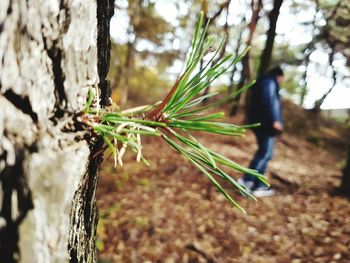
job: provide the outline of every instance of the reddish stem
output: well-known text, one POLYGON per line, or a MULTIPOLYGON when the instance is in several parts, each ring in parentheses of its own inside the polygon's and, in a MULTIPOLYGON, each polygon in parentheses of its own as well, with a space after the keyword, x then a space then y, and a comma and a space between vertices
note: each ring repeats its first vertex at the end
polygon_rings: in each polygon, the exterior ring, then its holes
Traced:
POLYGON ((170 91, 167 95, 163 100, 156 108, 146 115, 146 119, 153 120, 151 119, 155 120, 158 118, 159 118, 161 112, 169 101, 174 93, 177 89, 183 76, 183 74, 181 77, 177 79, 174 85, 170 91))

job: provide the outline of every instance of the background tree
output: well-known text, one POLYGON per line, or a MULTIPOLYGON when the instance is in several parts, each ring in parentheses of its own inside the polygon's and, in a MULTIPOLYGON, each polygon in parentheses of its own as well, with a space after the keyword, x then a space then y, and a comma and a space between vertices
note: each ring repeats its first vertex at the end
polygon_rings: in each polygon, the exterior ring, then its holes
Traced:
POLYGON ((332 84, 330 88, 323 94, 321 98, 320 98, 316 101, 314 106, 312 110, 314 111, 312 112, 319 113, 321 110, 321 105, 323 104, 325 100, 332 91, 336 85, 337 83, 337 73, 334 67, 334 62, 335 50, 333 46, 330 46, 330 52, 328 55, 329 65, 331 69, 332 73, 332 84))
POLYGON ((124 106, 129 96, 135 101, 147 98, 148 87, 152 87, 153 93, 163 89, 166 82, 162 79, 161 70, 165 67, 169 67, 173 61, 179 54, 173 50, 173 45, 169 45, 174 39, 174 27, 155 11, 155 2, 146 0, 144 1, 133 0, 131 1, 116 1, 116 11, 124 12, 124 16, 130 20, 127 30, 127 44, 112 42, 112 51, 113 57, 110 77, 112 80, 112 88, 115 90, 113 98, 120 106, 124 106))
POLYGON ((316 47, 317 40, 316 38, 320 31, 319 30, 317 26, 318 18, 319 20, 318 15, 320 12, 320 8, 319 1, 315 0, 315 10, 313 18, 310 24, 311 28, 311 36, 312 34, 311 40, 306 46, 303 53, 303 62, 302 62, 305 67, 301 80, 299 83, 300 87, 300 95, 299 106, 303 106, 305 99, 305 98, 307 94, 308 70, 310 62, 310 57, 313 51, 315 51, 316 47))
POLYGON ((336 86, 338 78, 338 74, 337 70, 334 66, 334 59, 337 52, 341 53, 345 58, 348 65, 350 64, 350 51, 348 47, 348 44, 350 40, 350 34, 348 29, 350 25, 350 2, 340 0, 331 6, 326 3, 322 3, 321 7, 328 22, 321 32, 320 31, 319 39, 324 42, 328 48, 329 64, 332 74, 332 80, 333 82, 331 86, 315 103, 314 108, 313 107, 314 112, 319 112, 323 103, 334 88, 336 86))
MULTIPOLYGON (((350 197, 350 143, 348 143, 347 152, 347 154, 345 166, 343 170, 341 183, 339 188, 340 192, 350 197)), ((348 117, 346 121, 349 133, 347 134, 350 134, 350 109, 348 109, 348 117)))
MULTIPOLYGON (((252 45, 253 38, 255 30, 257 26, 258 21, 260 17, 260 12, 262 8, 263 1, 261 0, 252 0, 250 5, 251 7, 251 18, 249 23, 247 27, 248 27, 248 37, 246 41, 246 46, 248 47, 252 45)), ((251 80, 252 76, 251 72, 250 57, 250 51, 248 51, 246 55, 242 60, 242 67, 240 79, 238 86, 237 84, 237 89, 241 88, 251 80)), ((233 101, 233 105, 230 114, 234 116, 237 112, 239 105, 241 95, 238 95, 233 101)), ((239 48, 238 44, 236 48, 239 48)))
POLYGON ((103 143, 99 138, 94 139, 82 131, 82 124, 79 120, 79 114, 84 107, 88 87, 100 95, 100 107, 106 105, 109 94, 109 85, 106 79, 109 65, 109 19, 113 12, 113 1, 76 0, 70 1, 38 1, 29 3, 21 0, 0 2, 0 57, 3 62, 0 66, 0 153, 1 210, 0 215, 0 262, 96 262, 95 241, 97 218, 95 194, 97 182, 97 170, 101 160, 100 156, 92 158, 103 143))
POLYGON ((343 172, 342 179, 340 187, 340 191, 350 197, 350 143, 348 146, 348 151, 346 163, 343 172))
POLYGON ((265 44, 264 50, 262 52, 260 62, 258 75, 260 76, 267 72, 267 71, 270 66, 270 62, 271 60, 274 43, 276 32, 277 21, 280 13, 280 10, 283 0, 274 0, 273 3, 273 7, 271 11, 270 11, 268 15, 269 21, 269 28, 267 32, 267 38, 265 44))
MULTIPOLYGON (((221 49, 220 54, 212 63, 213 66, 218 63, 219 60, 224 56, 229 39, 229 28, 227 18, 228 18, 229 10, 228 12, 230 5, 231 1, 227 1, 222 3, 222 4, 217 5, 215 11, 216 11, 210 18, 208 15, 208 9, 209 4, 207 0, 205 0, 201 2, 201 10, 204 12, 205 16, 203 25, 203 29, 208 21, 209 21, 209 26, 215 24, 217 19, 221 16, 221 15, 226 9, 226 19, 225 23, 222 28, 221 28, 224 33, 226 36, 225 40, 223 44, 223 48, 221 49)), ((210 87, 207 87, 204 92, 204 96, 208 94, 210 90, 210 87)), ((200 64, 200 68, 203 68, 204 62, 203 58, 200 64)), ((203 102, 207 102, 206 98, 203 102)))

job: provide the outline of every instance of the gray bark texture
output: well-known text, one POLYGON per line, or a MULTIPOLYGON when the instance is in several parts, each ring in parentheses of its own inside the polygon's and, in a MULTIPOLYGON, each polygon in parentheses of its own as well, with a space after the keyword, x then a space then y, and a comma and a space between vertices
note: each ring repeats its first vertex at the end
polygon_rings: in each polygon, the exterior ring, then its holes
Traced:
POLYGON ((113 1, 85 0, 0 0, 0 262, 46 263, 51 262, 96 262, 95 243, 97 216, 95 193, 97 182, 97 173, 102 157, 96 155, 102 144, 101 140, 84 131, 84 125, 79 121, 80 113, 84 106, 88 89, 91 88, 100 95, 100 107, 106 106, 109 96, 109 84, 107 79, 110 46, 109 39, 109 20, 113 12, 113 1))

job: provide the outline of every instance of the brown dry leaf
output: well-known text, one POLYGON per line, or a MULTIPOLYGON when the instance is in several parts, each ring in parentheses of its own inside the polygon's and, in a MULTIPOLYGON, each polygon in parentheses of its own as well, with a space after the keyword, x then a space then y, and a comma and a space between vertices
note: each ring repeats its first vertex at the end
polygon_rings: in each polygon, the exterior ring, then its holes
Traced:
MULTIPOLYGON (((219 263, 238 262, 244 263, 325 262, 350 262, 350 202, 346 199, 331 195, 332 189, 339 184, 341 172, 335 169, 340 158, 295 136, 286 134, 278 140, 275 158, 271 163, 268 174, 275 173, 278 177, 271 177, 270 181, 277 192, 275 196, 262 198, 257 202, 240 197, 229 185, 224 184, 227 189, 247 211, 247 216, 234 209, 208 180, 167 145, 155 138, 144 138, 144 153, 151 164, 150 168, 134 162, 134 156, 127 154, 124 167, 114 170, 112 162, 104 163, 98 190, 98 202, 101 218, 98 235, 104 246, 100 256, 114 262, 210 262, 209 259, 219 263), (190 244, 195 245, 200 252, 185 248, 190 244)), ((200 141, 211 148, 244 165, 248 165, 251 157, 256 149, 253 134, 248 132, 246 138, 231 138, 212 135, 208 136, 199 134, 200 141)), ((328 130, 327 134, 334 136, 334 132, 328 130)), ((241 174, 231 173, 237 178, 241 174)), ((236 119, 229 122, 237 123, 236 119)))

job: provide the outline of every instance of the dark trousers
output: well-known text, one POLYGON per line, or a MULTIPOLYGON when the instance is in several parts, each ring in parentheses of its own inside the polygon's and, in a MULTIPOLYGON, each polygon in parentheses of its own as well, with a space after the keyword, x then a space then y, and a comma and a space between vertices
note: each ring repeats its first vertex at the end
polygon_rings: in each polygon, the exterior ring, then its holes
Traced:
MULTIPOLYGON (((258 149, 255 154, 249 166, 249 168, 256 170, 260 173, 263 174, 265 173, 268 163, 272 158, 275 142, 275 136, 272 136, 262 131, 258 130, 259 131, 254 131, 256 138, 258 146, 258 149)), ((265 185, 254 176, 249 174, 245 174, 244 176, 244 180, 254 182, 254 188, 260 187, 265 185)))

